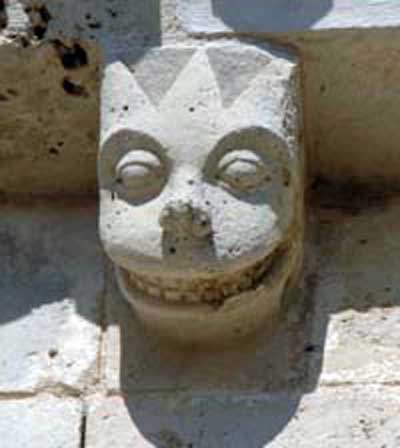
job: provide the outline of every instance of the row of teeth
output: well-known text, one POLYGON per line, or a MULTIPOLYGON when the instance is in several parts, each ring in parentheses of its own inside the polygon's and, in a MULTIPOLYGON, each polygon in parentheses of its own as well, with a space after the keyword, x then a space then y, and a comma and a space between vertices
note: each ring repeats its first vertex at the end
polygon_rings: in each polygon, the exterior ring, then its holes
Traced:
POLYGON ((133 287, 154 298, 161 299, 171 302, 175 302, 198 303, 202 302, 218 304, 222 302, 228 298, 250 289, 256 287, 267 271, 272 263, 273 255, 252 266, 234 274, 229 276, 222 276, 214 280, 195 280, 190 282, 174 279, 149 278, 131 272, 127 273, 129 281, 133 287))

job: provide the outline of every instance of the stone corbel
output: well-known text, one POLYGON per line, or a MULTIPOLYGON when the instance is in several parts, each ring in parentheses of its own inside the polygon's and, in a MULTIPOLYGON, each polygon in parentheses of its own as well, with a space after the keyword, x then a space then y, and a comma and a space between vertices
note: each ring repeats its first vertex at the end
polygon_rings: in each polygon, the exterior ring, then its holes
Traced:
POLYGON ((300 137, 302 125, 299 101, 298 62, 292 53, 264 45, 256 46, 243 43, 217 43, 197 47, 181 46, 157 48, 141 56, 133 49, 110 55, 105 67, 102 88, 101 139, 98 166, 100 193, 100 234, 106 252, 114 264, 120 290, 132 307, 138 319, 157 335, 178 343, 211 347, 233 343, 263 328, 274 329, 279 321, 282 297, 286 289, 294 284, 302 262, 304 227, 304 152, 300 137))

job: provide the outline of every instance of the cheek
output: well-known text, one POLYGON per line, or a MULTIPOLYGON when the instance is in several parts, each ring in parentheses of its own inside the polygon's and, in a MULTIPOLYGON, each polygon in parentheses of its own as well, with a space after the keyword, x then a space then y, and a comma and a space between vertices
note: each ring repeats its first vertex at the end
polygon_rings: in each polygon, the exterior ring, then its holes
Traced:
POLYGON ((218 258, 225 258, 232 259, 239 256, 262 257, 267 253, 272 250, 285 239, 288 229, 294 218, 294 209, 293 194, 288 190, 273 194, 269 191, 263 191, 254 196, 249 195, 246 199, 240 199, 220 189, 219 193, 214 192, 214 198, 219 197, 212 209, 212 218, 215 246, 218 258))
POLYGON ((161 258, 161 240, 162 236, 158 218, 160 214, 161 206, 158 201, 152 201, 145 205, 135 206, 117 198, 112 199, 108 192, 103 192, 100 197, 100 233, 102 241, 107 251, 111 258, 125 264, 134 257, 144 262, 150 257, 161 258))

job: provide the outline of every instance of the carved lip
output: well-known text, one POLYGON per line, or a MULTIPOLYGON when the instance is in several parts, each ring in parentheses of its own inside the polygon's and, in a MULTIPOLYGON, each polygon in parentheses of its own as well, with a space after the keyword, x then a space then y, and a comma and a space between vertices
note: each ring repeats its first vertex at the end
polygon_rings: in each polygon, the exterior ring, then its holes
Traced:
POLYGON ((289 251, 288 247, 282 245, 269 254, 250 266, 229 274, 222 274, 212 279, 199 278, 195 280, 188 280, 184 278, 158 277, 140 274, 127 270, 121 267, 117 267, 117 273, 119 280, 122 284, 124 292, 130 301, 137 299, 150 301, 157 303, 179 305, 199 305, 204 304, 219 307, 232 298, 246 292, 258 289, 274 271, 280 270, 282 263, 287 256, 289 251))

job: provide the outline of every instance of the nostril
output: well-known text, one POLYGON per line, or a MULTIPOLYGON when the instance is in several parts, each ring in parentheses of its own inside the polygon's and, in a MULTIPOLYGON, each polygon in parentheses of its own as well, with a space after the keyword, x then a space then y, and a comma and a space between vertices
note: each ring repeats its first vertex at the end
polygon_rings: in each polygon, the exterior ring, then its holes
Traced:
POLYGON ((202 211, 198 211, 195 215, 193 220, 192 227, 192 231, 194 236, 202 238, 209 236, 212 232, 211 221, 209 217, 206 213, 202 211))

